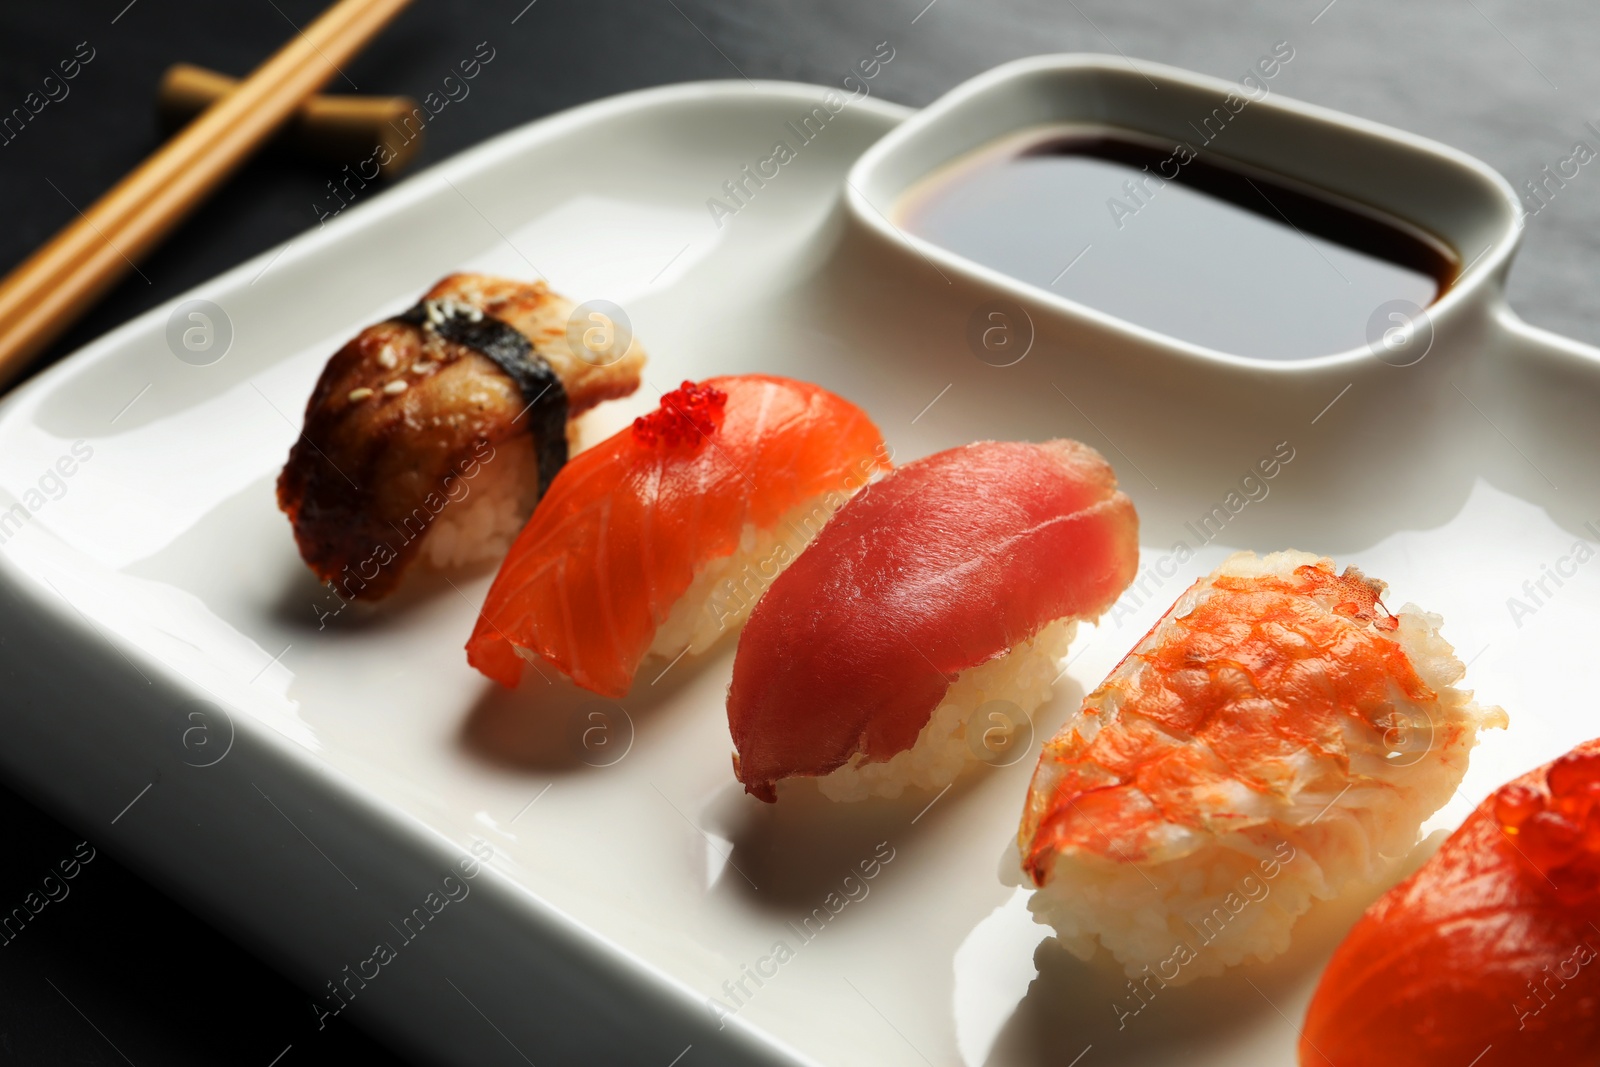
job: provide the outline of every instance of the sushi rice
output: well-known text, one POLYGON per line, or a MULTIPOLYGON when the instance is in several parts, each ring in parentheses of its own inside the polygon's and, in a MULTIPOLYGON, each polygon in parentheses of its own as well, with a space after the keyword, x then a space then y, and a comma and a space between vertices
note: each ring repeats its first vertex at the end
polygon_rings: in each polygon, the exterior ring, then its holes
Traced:
POLYGON ((531 436, 523 436, 501 443, 487 461, 477 466, 466 496, 445 506, 427 529, 420 551, 423 562, 434 569, 461 568, 502 558, 533 511, 539 496, 537 462, 531 436))
POLYGON ((897 797, 908 787, 935 791, 954 781, 969 763, 1006 750, 1015 741, 1017 730, 1051 694, 1053 683, 1077 631, 1078 620, 1070 617, 1056 620, 1007 653, 959 674, 912 746, 883 762, 868 762, 864 753, 857 753, 849 763, 816 780, 821 793, 833 801, 860 801, 870 796, 897 797), (1009 706, 1000 715, 972 720, 979 709, 997 701, 1009 706), (969 730, 981 731, 981 736, 969 736, 969 730))
MULTIPOLYGON (((1267 960, 1288 950, 1292 924, 1318 900, 1332 899, 1353 884, 1372 885, 1392 876, 1397 861, 1416 845, 1421 822, 1446 803, 1461 782, 1480 729, 1507 725, 1502 709, 1477 705, 1468 691, 1455 687, 1465 669, 1439 631, 1442 618, 1406 604, 1391 635, 1435 699, 1427 704, 1412 702, 1391 684, 1391 723, 1431 724, 1406 738, 1350 714, 1343 715, 1343 753, 1316 754, 1304 746, 1286 760, 1287 786, 1259 792, 1226 777, 1203 783, 1189 795, 1210 825, 1194 829, 1195 813, 1161 824, 1156 845, 1136 861, 1123 862, 1083 848, 1060 850, 1029 905, 1037 921, 1053 927, 1059 942, 1077 957, 1091 959, 1099 943, 1121 963, 1128 975, 1177 985, 1251 959, 1267 960), (1248 812, 1250 826, 1233 832, 1220 825, 1230 812, 1248 812)), ((1202 598, 1215 593, 1210 584, 1217 576, 1292 578, 1298 566, 1330 563, 1313 554, 1289 551, 1258 558, 1248 552, 1233 555, 1210 577, 1188 590, 1111 677, 1150 668, 1136 657, 1162 643, 1202 598)), ((1103 729, 1135 729, 1121 724, 1119 692, 1093 693, 1057 737, 1076 731, 1086 744, 1103 729)), ((1001 866, 1004 882, 1034 888, 1014 841, 1001 866)))
POLYGON ((742 529, 738 546, 732 554, 701 562, 690 585, 658 627, 648 655, 673 660, 686 651, 698 657, 725 635, 738 632, 765 588, 792 563, 851 494, 877 476, 869 471, 846 485, 846 490, 832 490, 797 506, 765 530, 748 522, 742 529))

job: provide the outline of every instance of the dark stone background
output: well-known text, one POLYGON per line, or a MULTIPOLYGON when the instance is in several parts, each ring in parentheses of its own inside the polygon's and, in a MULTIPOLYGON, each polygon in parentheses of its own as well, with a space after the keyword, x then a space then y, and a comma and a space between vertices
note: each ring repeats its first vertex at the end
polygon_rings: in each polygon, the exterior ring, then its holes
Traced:
MULTIPOLYGON (((897 59, 873 85, 886 98, 918 106, 997 62, 1047 51, 1115 51, 1233 78, 1281 39, 1297 53, 1274 84, 1276 91, 1435 137, 1485 159, 1518 185, 1568 155, 1579 138, 1600 149, 1585 120, 1600 122, 1600 65, 1593 61, 1600 11, 1590 0, 1408 0, 1201 0, 1131 3, 1109 0, 911 0, 716 3, 711 0, 535 0, 418 0, 344 72, 362 92, 426 94, 483 40, 497 51, 466 97, 429 124, 421 167, 518 124, 609 94, 676 80, 745 77, 837 83, 853 61, 881 39, 893 42, 897 59)), ((237 1064, 385 1063, 401 1061, 343 1022, 316 1033, 305 995, 101 852, 72 882, 70 897, 47 907, 0 955, 0 1064, 237 1064)), ((95 51, 64 99, 48 106, 0 151, 0 266, 15 264, 158 145, 153 90, 166 65, 184 60, 242 75, 316 14, 319 0, 56 0, 42 4, 7 4, 0 16, 0 112, 9 112, 84 41, 95 51)), ((134 315, 314 225, 331 166, 270 154, 242 171, 47 355, 56 359, 134 315)), ((1531 322, 1592 342, 1600 341, 1585 271, 1600 264, 1600 164, 1582 169, 1530 223, 1511 288, 1512 302, 1531 322)), ((5 859, 0 862, 0 911, 13 907, 74 849, 80 836, 0 787, 5 859)))

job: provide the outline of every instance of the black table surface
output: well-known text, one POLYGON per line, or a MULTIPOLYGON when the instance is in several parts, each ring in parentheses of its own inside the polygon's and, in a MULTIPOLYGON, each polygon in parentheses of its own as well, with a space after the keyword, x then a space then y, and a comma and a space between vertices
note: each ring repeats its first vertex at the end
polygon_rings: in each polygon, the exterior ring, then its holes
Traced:
MULTIPOLYGON (((905 0, 718 3, 710 0, 417 0, 329 89, 422 97, 483 41, 497 52, 469 92, 428 125, 423 167, 506 129, 596 98, 666 82, 744 77, 837 84, 863 50, 888 39, 897 56, 875 85, 883 98, 918 106, 996 63, 1039 52, 1096 51, 1154 60, 1234 79, 1279 40, 1296 52, 1274 87, 1284 93, 1431 136, 1485 159, 1520 188, 1584 144, 1600 151, 1600 67, 1588 54, 1600 25, 1600 7, 1587 0, 1410 0, 1200 0, 1127 3, 1123 0, 905 0)), ((120 864, 98 829, 84 835, 0 786, 5 852, 0 862, 0 912, 19 905, 60 862, 93 852, 57 899, 0 950, 0 1064, 402 1064, 406 1055, 340 1021, 318 1032, 305 994, 120 864)), ((23 126, 0 136, 0 267, 15 265, 159 144, 153 90, 167 65, 185 61, 243 75, 316 14, 321 0, 59 0, 46 4, 8 4, 0 16, 0 118, 42 89, 55 97, 23 126), (63 60, 89 55, 65 90, 45 82, 63 60)), ((286 153, 269 153, 248 165, 45 355, 42 366, 156 304, 316 224, 330 168, 286 153)), ((1600 172, 1583 167, 1531 218, 1510 288, 1511 303, 1531 322, 1592 342, 1600 340, 1588 273, 1600 264, 1600 172)), ((0 618, 0 643, 22 621, 0 618)))

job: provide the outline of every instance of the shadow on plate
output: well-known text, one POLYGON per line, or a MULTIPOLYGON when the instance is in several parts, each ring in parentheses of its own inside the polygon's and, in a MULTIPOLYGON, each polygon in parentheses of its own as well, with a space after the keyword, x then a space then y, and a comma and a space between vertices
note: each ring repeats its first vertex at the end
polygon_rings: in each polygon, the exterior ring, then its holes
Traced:
POLYGON ((871 860, 882 843, 898 851, 914 836, 937 824, 940 804, 958 802, 963 787, 958 784, 918 822, 912 823, 933 796, 918 791, 893 800, 879 799, 843 805, 823 797, 810 782, 780 785, 778 804, 762 804, 728 790, 704 814, 706 829, 732 843, 730 861, 760 889, 742 886, 750 904, 787 913, 814 907, 839 886, 846 876, 859 874, 858 864, 871 860))
POLYGON ((897 799, 876 798, 850 803, 831 802, 811 782, 781 782, 777 804, 760 804, 731 789, 720 794, 704 812, 705 828, 732 843, 731 860, 760 890, 745 889, 750 904, 787 913, 812 908, 882 850, 898 851, 913 847, 920 837, 934 833, 977 793, 1001 784, 980 768, 970 768, 945 792, 909 789, 897 799))
POLYGON ((631 693, 617 701, 580 688, 547 664, 527 664, 518 687, 511 690, 489 681, 461 724, 459 737, 463 748, 486 763, 521 771, 580 773, 588 768, 606 768, 621 762, 642 739, 663 706, 671 703, 684 687, 694 682, 703 663, 685 664, 658 677, 650 673, 660 667, 647 660, 631 693))
MULTIPOLYGON (((443 599, 460 598, 476 612, 482 592, 466 592, 467 587, 494 573, 499 565, 498 559, 444 572, 418 564, 407 570, 396 591, 379 601, 370 602, 344 598, 333 588, 322 583, 297 557, 292 567, 286 568, 280 591, 266 609, 271 620, 289 630, 316 632, 338 630, 357 632, 379 631, 402 622, 402 618, 443 599)), ((463 645, 468 635, 464 633, 461 638, 463 645)))

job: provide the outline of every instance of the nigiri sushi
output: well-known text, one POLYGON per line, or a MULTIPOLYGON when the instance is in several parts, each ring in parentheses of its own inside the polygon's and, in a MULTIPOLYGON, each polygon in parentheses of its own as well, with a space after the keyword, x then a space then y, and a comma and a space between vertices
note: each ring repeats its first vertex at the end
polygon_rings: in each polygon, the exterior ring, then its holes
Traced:
POLYGON ((1103 457, 1074 440, 1041 443, 981 442, 941 452, 905 465, 853 498, 758 603, 739 640, 727 705, 736 775, 751 795, 774 802, 778 780, 815 777, 824 794, 840 801, 899 794, 905 787, 939 788, 1005 738, 968 736, 968 730, 1008 734, 1048 696, 1079 619, 1093 620, 1111 605, 1135 575, 1138 553, 1136 512, 1103 457), (1003 710, 995 719, 974 714, 997 703, 1003 710))
POLYGON ((1505 725, 1501 709, 1479 706, 1456 684, 1465 670, 1439 632, 1442 619, 1408 605, 1395 616, 1380 601, 1385 586, 1350 567, 1338 575, 1331 560, 1291 550, 1264 556, 1238 552, 1187 590, 1042 750, 1021 819, 1011 877, 1034 890, 1029 907, 1068 950, 1088 960, 1099 942, 1133 976, 1176 985, 1252 958, 1266 960, 1287 950, 1292 924, 1313 902, 1389 873, 1388 860, 1413 848, 1422 822, 1448 799, 1460 781, 1480 728, 1505 725))
POLYGON ((418 558, 438 567, 460 566, 501 556, 568 455, 568 421, 604 400, 629 395, 638 384, 645 353, 631 340, 626 351, 593 357, 565 340, 572 303, 543 285, 473 274, 455 274, 442 279, 408 312, 366 328, 328 361, 307 404, 303 429, 277 482, 278 505, 289 517, 302 559, 343 599, 374 600, 389 594, 418 558))
POLYGON ((877 428, 857 406, 813 384, 755 373, 686 383, 662 397, 661 408, 573 459, 563 469, 513 545, 492 585, 467 647, 470 664, 507 687, 517 684, 525 660, 549 664, 583 687, 612 698, 627 694, 640 663, 650 654, 670 661, 687 651, 702 652, 724 634, 736 631, 761 592, 848 498, 889 466, 888 450, 877 428))
POLYGON ((1423 867, 1372 905, 1335 952, 1310 1005, 1298 1053, 1303 1067, 1409 1067, 1442 1064, 1478 1067, 1575 1067, 1600 1061, 1600 751, 1597 739, 1504 785, 1481 804, 1423 867))

